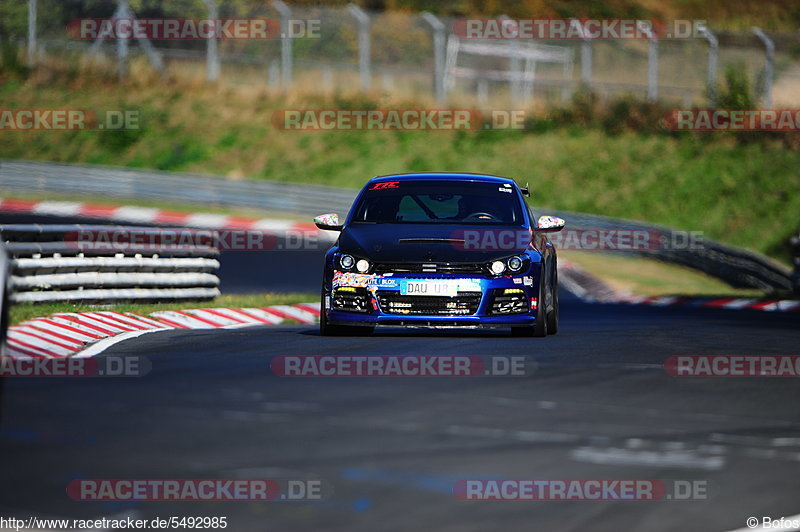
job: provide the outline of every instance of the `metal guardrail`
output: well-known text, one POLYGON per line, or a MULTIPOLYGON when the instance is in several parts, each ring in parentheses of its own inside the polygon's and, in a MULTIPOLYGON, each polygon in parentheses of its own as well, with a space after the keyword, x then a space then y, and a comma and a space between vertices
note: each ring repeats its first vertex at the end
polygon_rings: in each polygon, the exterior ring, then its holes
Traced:
MULTIPOLYGON (((11 267, 11 262, 2 241, 0 241, 0 358, 6 354, 6 341, 9 323, 9 303, 8 284, 11 267)), ((0 382, 0 396, 2 393, 2 385, 0 382)))
MULTIPOLYGON (((218 177, 110 167, 4 160, 0 160, 0 188, 12 190, 125 197, 149 198, 198 204, 239 206, 309 215, 331 212, 348 213, 357 191, 333 187, 254 180, 233 181, 218 177)), ((735 287, 771 290, 790 290, 794 284, 789 269, 758 253, 704 238, 702 247, 689 249, 658 249, 626 252, 695 269, 722 280, 735 287)), ((567 220, 568 228, 581 230, 598 228, 642 230, 667 237, 675 232, 672 228, 644 222, 580 213, 547 210, 547 214, 555 214, 567 220)))
MULTIPOLYGON (((0 237, 10 258, 9 301, 16 303, 32 303, 61 301, 112 302, 133 300, 142 301, 209 300, 219 295, 219 279, 215 273, 220 265, 217 259, 219 251, 214 245, 188 244, 172 244, 162 238, 167 232, 160 229, 147 227, 64 225, 0 225, 0 237), (83 236, 138 235, 139 241, 111 243, 102 239, 91 242, 83 236)), ((215 232, 207 232, 212 243, 218 240, 215 232)))
MULTIPOLYGON (((610 251, 614 253, 626 253, 684 266, 697 270, 722 280, 736 288, 755 288, 765 290, 791 290, 792 286, 791 273, 789 269, 767 257, 756 252, 722 243, 703 237, 699 245, 678 249, 672 248, 668 245, 645 250, 637 249, 610 251)), ((665 226, 638 221, 565 211, 555 211, 555 215, 567 220, 567 228, 580 229, 604 229, 645 231, 651 236, 671 243, 673 235, 686 233, 665 226)))
POLYGON ((53 193, 78 194, 173 201, 198 204, 225 205, 304 214, 339 211, 348 212, 356 192, 333 187, 253 180, 231 180, 221 177, 111 167, 19 161, 0 160, 0 187, 5 190, 34 191, 53 193))

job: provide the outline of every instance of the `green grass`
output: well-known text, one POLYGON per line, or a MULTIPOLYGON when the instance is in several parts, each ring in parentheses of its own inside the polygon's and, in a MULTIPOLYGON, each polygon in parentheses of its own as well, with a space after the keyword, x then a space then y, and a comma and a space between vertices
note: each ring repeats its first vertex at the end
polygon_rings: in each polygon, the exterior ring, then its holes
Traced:
POLYGON ((597 128, 552 126, 528 131, 425 132, 345 131, 311 132, 280 131, 271 125, 272 111, 285 108, 415 108, 435 105, 429 102, 391 101, 380 95, 326 97, 305 93, 288 100, 258 88, 164 82, 144 77, 121 86, 112 81, 90 82, 88 73, 67 81, 54 69, 41 68, 26 81, 0 77, 0 108, 56 108, 139 109, 144 127, 120 141, 112 131, 50 132, 5 132, 0 139, 2 157, 143 167, 224 175, 232 179, 247 177, 358 188, 372 175, 411 171, 471 171, 506 175, 531 184, 533 195, 531 203, 537 207, 578 211, 645 220, 691 231, 704 231, 706 237, 761 251, 788 263, 788 239, 800 222, 800 151, 789 149, 777 141, 740 145, 728 136, 622 132, 613 136, 597 128))
POLYGON ((268 293, 248 295, 229 295, 219 297, 212 301, 151 304, 143 303, 131 303, 108 305, 90 305, 79 303, 74 304, 69 303, 29 304, 12 305, 10 309, 10 321, 11 325, 17 324, 29 319, 64 312, 88 312, 102 310, 110 310, 120 312, 133 312, 139 314, 148 314, 156 311, 222 307, 243 308, 258 308, 272 305, 316 302, 319 298, 318 294, 304 293, 289 293, 283 294, 268 293))

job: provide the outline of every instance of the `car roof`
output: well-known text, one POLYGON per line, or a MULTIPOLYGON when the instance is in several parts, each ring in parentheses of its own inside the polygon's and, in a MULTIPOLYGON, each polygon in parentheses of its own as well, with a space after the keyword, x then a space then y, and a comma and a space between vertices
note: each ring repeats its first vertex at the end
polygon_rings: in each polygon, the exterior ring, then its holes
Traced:
POLYGON ((386 175, 373 177, 369 182, 416 180, 473 181, 495 183, 508 183, 516 185, 513 179, 505 177, 485 174, 447 172, 425 172, 421 173, 410 173, 386 175))

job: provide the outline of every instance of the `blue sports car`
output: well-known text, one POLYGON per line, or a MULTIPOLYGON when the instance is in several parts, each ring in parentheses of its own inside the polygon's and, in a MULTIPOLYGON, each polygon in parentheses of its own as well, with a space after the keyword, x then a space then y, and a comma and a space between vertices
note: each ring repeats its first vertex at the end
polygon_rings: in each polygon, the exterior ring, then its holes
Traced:
POLYGON ((541 337, 558 332, 557 252, 546 234, 564 228, 564 220, 550 216, 535 217, 523 198, 529 193, 510 179, 496 176, 458 173, 418 173, 383 176, 371 179, 358 195, 348 216, 342 225, 337 214, 320 215, 314 221, 318 228, 342 233, 326 255, 322 286, 321 335, 369 334, 378 326, 403 327, 463 328, 510 327, 513 334, 541 337))

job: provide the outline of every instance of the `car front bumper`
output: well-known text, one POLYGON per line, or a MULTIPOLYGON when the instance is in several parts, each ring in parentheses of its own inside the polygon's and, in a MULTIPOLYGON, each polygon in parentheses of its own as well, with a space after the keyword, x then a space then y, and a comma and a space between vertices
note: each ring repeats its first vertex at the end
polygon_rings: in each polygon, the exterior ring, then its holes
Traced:
POLYGON ((518 275, 493 278, 472 275, 446 276, 441 274, 399 273, 384 275, 353 274, 347 275, 335 271, 332 282, 326 283, 324 310, 328 323, 335 325, 442 328, 500 328, 533 326, 536 322, 542 302, 538 300, 538 280, 530 271, 518 275), (479 299, 476 307, 451 313, 441 307, 435 313, 423 313, 418 307, 414 298, 426 298, 430 296, 399 296, 399 286, 405 280, 446 280, 459 283, 459 290, 456 299, 439 296, 436 303, 445 303, 469 295, 479 299), (507 289, 515 292, 515 297, 524 294, 526 305, 524 311, 518 306, 514 313, 499 314, 495 304, 498 296, 504 296, 507 289), (344 310, 337 306, 334 296, 341 287, 365 298, 362 311, 344 310), (403 300, 403 304, 417 307, 409 309, 387 308, 387 303, 391 298, 403 300))

